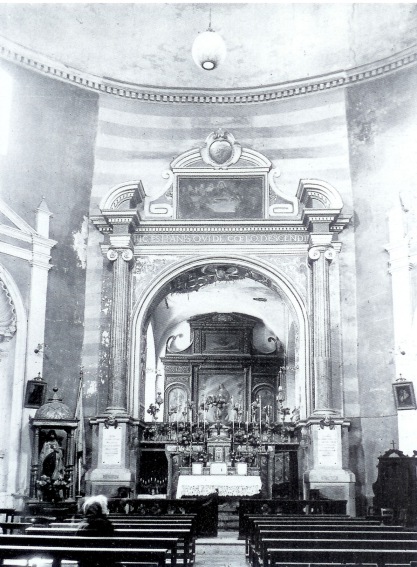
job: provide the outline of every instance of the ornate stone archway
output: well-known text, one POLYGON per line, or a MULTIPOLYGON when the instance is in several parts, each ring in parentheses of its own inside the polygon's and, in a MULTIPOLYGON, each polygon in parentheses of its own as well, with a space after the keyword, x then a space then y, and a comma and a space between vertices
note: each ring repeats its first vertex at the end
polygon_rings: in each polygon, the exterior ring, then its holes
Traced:
MULTIPOLYGON (((162 195, 149 200, 140 182, 130 182, 116 187, 102 199, 101 214, 91 219, 106 238, 101 250, 112 265, 112 305, 110 329, 110 373, 107 411, 94 421, 101 431, 116 419, 121 428, 117 466, 123 472, 116 480, 127 482, 134 466, 129 455, 129 431, 144 419, 143 394, 139 389, 144 376, 146 338, 144 332, 149 314, 156 300, 161 298, 168 283, 183 272, 203 265, 220 263, 248 268, 265 278, 285 299, 294 311, 299 333, 297 385, 303 389, 302 410, 302 425, 310 431, 314 446, 306 466, 306 491, 319 485, 323 490, 336 484, 350 502, 349 513, 354 512, 351 476, 343 474, 341 429, 349 425, 343 417, 343 407, 332 386, 342 379, 331 351, 331 331, 339 329, 339 322, 331 311, 330 290, 337 298, 339 287, 339 254, 342 248, 336 237, 349 223, 350 217, 342 214, 343 201, 335 188, 321 180, 301 180, 294 197, 284 194, 277 183, 278 173, 266 157, 253 150, 241 147, 231 134, 221 130, 208 136, 204 148, 191 150, 173 160, 170 170, 162 175, 168 180, 162 195), (328 465, 336 472, 331 478, 323 473, 328 465), (329 453, 330 435, 335 449, 329 453)), ((97 479, 103 486, 102 472, 96 472, 97 479)))

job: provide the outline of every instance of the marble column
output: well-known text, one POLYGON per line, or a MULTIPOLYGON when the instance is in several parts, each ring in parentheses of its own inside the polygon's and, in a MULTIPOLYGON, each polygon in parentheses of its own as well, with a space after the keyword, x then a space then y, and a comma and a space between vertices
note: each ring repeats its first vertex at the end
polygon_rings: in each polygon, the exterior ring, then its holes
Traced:
POLYGON ((115 414, 127 414, 127 368, 126 364, 127 356, 128 325, 130 293, 131 265, 133 257, 133 253, 130 248, 120 249, 110 248, 107 253, 107 257, 113 264, 113 282, 111 328, 110 361, 110 374, 108 394, 108 405, 106 411, 115 414))
POLYGON ((331 408, 332 402, 332 387, 331 362, 330 319, 329 278, 329 266, 335 255, 335 251, 329 243, 317 245, 313 244, 310 248, 308 254, 312 270, 312 319, 313 341, 313 375, 314 379, 313 392, 313 405, 316 412, 331 408))

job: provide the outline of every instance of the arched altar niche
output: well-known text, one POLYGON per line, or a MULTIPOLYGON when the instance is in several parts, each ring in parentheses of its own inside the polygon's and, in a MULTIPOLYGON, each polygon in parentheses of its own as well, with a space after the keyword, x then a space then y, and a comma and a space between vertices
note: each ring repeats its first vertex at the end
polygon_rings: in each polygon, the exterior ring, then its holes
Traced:
MULTIPOLYGON (((142 296, 142 301, 137 304, 132 319, 132 338, 135 346, 132 350, 130 373, 129 399, 131 404, 130 411, 133 416, 149 419, 145 412, 153 399, 148 399, 145 405, 145 386, 144 382, 146 374, 142 369, 153 363, 158 367, 158 361, 147 361, 140 353, 144 349, 143 345, 152 316, 158 305, 164 306, 167 298, 179 281, 184 281, 184 276, 200 268, 227 266, 234 269, 238 266, 244 273, 250 273, 254 281, 265 287, 271 296, 276 294, 289 316, 290 320, 285 332, 291 342, 284 348, 274 331, 264 339, 264 356, 268 353, 274 361, 273 373, 275 382, 278 388, 278 372, 281 366, 287 366, 287 372, 283 371, 281 379, 284 387, 286 379, 291 388, 289 405, 292 409, 297 408, 300 416, 306 416, 310 410, 311 404, 309 394, 310 369, 307 360, 309 349, 309 324, 304 299, 300 297, 296 287, 289 282, 284 274, 271 271, 271 266, 266 267, 260 261, 234 256, 224 257, 215 257, 186 260, 161 272, 152 291, 149 287, 142 296), (138 348, 139 335, 143 349, 138 348)), ((182 364, 177 364, 176 377, 179 371, 185 381, 181 384, 189 394, 188 400, 196 401, 196 392, 191 390, 191 367, 186 367, 182 364)), ((173 348, 172 336, 173 328, 169 327, 164 340, 155 339, 157 353, 164 357, 166 346, 173 348)), ((260 313, 255 309, 259 305, 271 305, 256 302, 251 299, 251 308, 253 313, 260 313)), ((252 398, 243 399, 244 412, 248 411, 252 398)), ((163 407, 158 419, 166 418, 169 408, 163 407)), ((253 387, 258 391, 263 378, 259 375, 259 382, 254 382, 253 387)), ((199 301, 203 301, 201 291, 193 296, 199 301)), ((155 382, 148 387, 150 392, 155 391, 155 382)), ((276 418, 277 412, 276 401, 275 406, 271 411, 276 418)), ((224 371, 221 375, 227 380, 228 372, 224 371)), ((258 325, 259 321, 255 316, 253 326, 258 325)), ((273 312, 269 314, 273 318, 279 314, 273 312)), ((249 349, 246 357, 250 358, 249 349)), ((155 320, 151 325, 155 328, 155 320)), ((194 339, 189 339, 194 345, 194 339)), ((216 388, 214 383, 210 388, 216 388)))

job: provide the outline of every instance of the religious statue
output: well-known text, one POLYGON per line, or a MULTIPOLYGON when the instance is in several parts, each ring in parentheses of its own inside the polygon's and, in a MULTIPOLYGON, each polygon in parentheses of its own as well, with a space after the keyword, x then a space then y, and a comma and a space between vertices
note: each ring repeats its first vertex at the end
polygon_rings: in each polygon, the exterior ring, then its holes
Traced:
POLYGON ((47 435, 39 456, 39 467, 40 473, 54 481, 63 476, 64 472, 63 451, 59 443, 55 430, 50 430, 47 435))
POLYGON ((218 389, 217 394, 208 396, 205 402, 207 408, 213 407, 214 411, 214 416, 215 422, 225 424, 228 420, 228 416, 229 412, 228 408, 231 397, 229 392, 225 387, 223 383, 221 383, 218 389))

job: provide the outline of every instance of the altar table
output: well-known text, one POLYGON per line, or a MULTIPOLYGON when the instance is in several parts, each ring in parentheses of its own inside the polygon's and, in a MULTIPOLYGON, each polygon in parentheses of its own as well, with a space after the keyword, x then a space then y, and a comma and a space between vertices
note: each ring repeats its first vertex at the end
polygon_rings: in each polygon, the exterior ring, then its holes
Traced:
POLYGON ((261 480, 259 476, 224 475, 180 475, 178 481, 177 493, 176 498, 179 499, 183 496, 205 496, 214 493, 217 488, 220 496, 233 496, 240 497, 251 496, 259 494, 262 486, 261 480))

